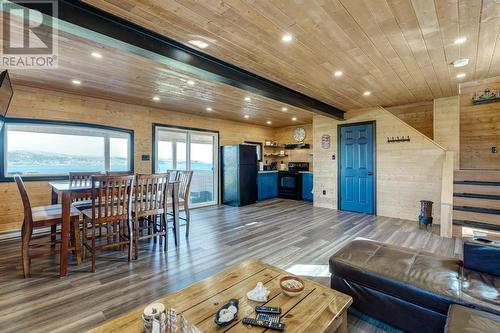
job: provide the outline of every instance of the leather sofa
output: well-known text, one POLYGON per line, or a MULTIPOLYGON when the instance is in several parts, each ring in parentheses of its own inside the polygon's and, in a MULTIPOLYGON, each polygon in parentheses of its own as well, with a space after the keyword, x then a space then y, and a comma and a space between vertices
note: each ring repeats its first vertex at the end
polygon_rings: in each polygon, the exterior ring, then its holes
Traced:
MULTIPOLYGON (((360 311, 400 329, 410 332, 443 332, 446 324, 450 305, 455 304, 479 310, 496 315, 500 315, 500 277, 489 273, 500 265, 500 248, 496 249, 496 264, 485 265, 487 273, 467 268, 462 261, 452 258, 447 258, 421 251, 388 245, 364 239, 351 242, 330 258, 331 287, 354 297, 353 306, 360 311)), ((473 266, 478 267, 478 256, 474 256, 473 266)))
POLYGON ((500 332, 500 316, 490 313, 476 310, 455 304, 452 304, 450 307, 445 328, 445 333, 477 333, 482 332, 487 333, 500 332))

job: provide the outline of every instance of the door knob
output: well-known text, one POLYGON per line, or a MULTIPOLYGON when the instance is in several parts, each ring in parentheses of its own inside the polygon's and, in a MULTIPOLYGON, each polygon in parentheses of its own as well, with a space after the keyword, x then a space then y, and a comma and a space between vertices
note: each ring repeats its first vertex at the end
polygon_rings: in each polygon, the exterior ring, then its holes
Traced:
POLYGON ((373 172, 368 172, 369 177, 370 176, 373 175, 373 172))

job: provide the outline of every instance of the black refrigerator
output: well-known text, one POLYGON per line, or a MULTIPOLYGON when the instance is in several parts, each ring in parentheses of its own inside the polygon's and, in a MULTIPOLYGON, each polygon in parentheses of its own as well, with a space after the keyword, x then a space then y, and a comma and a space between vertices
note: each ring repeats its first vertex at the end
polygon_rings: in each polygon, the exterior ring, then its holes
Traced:
POLYGON ((257 155, 255 146, 249 145, 229 145, 221 147, 222 189, 222 203, 233 206, 242 206, 255 203, 257 199, 257 155))

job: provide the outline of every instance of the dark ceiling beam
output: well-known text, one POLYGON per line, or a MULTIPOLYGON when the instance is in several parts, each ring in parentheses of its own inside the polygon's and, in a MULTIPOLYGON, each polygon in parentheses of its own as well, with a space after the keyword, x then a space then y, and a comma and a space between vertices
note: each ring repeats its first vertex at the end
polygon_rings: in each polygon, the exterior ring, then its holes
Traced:
MULTIPOLYGON (((119 42, 128 44, 164 57, 168 58, 168 65, 188 73, 203 77, 203 78, 232 86, 291 105, 308 110, 315 113, 340 119, 344 119, 344 111, 340 109, 279 84, 199 51, 186 46, 176 41, 104 11, 79 1, 58 0, 58 19, 79 27, 101 34, 119 42)), ((22 4, 26 7, 30 7, 29 3, 22 4)), ((40 10, 39 6, 32 9, 40 10)), ((45 15, 52 15, 46 11, 45 15)))

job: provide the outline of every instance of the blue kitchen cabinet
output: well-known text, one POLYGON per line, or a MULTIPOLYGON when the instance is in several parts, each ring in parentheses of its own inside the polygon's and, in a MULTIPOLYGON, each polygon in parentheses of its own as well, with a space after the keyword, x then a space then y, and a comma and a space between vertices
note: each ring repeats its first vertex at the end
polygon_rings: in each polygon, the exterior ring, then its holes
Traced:
POLYGON ((260 201, 277 197, 278 195, 278 172, 269 172, 267 173, 259 173, 257 177, 258 189, 258 200, 260 201))
POLYGON ((303 173, 302 178, 302 196, 303 200, 308 201, 313 201, 313 192, 312 194, 313 186, 313 173, 307 172, 309 173, 303 173))

